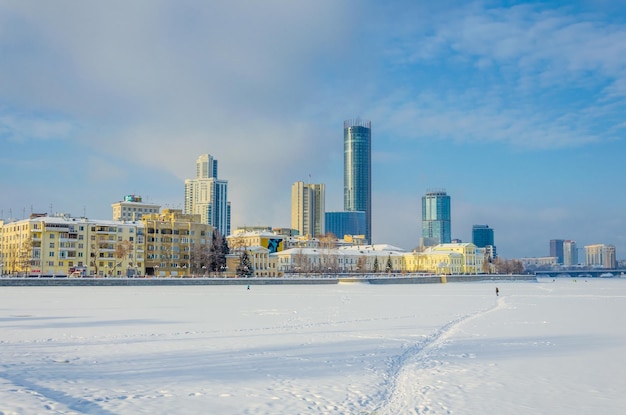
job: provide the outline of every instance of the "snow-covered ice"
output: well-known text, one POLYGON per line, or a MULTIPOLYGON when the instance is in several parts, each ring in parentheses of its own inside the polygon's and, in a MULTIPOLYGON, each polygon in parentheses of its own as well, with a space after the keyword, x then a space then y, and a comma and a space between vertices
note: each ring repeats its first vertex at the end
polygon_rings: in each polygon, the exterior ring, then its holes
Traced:
POLYGON ((623 414, 626 407, 626 329, 626 279, 568 279, 533 282, 461 283, 414 285, 371 285, 363 283, 303 286, 213 286, 129 287, 0 287, 0 414, 411 414, 623 414), (500 287, 500 297, 495 296, 495 286, 500 287))

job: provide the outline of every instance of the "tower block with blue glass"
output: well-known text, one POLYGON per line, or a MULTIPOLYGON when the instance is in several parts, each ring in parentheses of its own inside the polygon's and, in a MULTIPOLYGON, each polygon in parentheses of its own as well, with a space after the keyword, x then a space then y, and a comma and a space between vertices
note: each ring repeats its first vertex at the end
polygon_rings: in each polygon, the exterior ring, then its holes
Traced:
POLYGON ((430 190, 422 198, 422 236, 425 246, 432 246, 444 243, 451 243, 451 205, 450 196, 443 190, 430 190))
POLYGON ((352 212, 361 211, 365 213, 365 238, 368 243, 372 243, 371 224, 371 121, 358 119, 348 120, 344 121, 344 211, 352 212))

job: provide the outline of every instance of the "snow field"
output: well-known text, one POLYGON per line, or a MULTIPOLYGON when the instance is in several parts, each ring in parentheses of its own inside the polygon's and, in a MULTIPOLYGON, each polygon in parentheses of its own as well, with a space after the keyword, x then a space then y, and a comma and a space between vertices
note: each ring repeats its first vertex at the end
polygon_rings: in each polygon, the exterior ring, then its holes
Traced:
POLYGON ((626 377, 620 369, 626 367, 626 327, 619 323, 626 310, 626 281, 619 279, 580 281, 564 279, 525 283, 498 283, 501 297, 495 297, 495 283, 470 283, 375 286, 361 283, 317 286, 244 286, 143 287, 3 287, 0 293, 0 414, 163 414, 170 413, 255 414, 520 414, 620 414, 625 406, 626 377))

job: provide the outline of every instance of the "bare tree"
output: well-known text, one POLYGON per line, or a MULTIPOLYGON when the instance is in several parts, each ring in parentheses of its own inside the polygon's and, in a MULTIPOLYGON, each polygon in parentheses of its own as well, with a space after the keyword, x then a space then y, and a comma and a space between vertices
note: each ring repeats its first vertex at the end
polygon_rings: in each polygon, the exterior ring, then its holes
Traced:
POLYGON ((498 258, 496 258, 494 262, 495 267, 497 273, 502 274, 520 274, 524 272, 524 268, 522 262, 518 260, 509 260, 498 258))
POLYGON ((115 264, 113 271, 114 272, 116 271, 118 266, 125 260, 127 259, 133 248, 133 244, 127 240, 125 241, 119 241, 115 246, 115 250, 114 255, 116 259, 115 264))

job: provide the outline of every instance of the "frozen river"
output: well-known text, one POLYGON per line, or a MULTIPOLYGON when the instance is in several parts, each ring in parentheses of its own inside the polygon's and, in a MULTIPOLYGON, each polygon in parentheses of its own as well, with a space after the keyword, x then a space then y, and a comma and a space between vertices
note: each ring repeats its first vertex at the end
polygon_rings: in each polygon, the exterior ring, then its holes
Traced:
POLYGON ((626 325, 626 279, 550 280, 535 282, 467 283, 416 285, 371 285, 363 283, 303 286, 234 286, 104 287, 0 287, 0 414, 463 414, 622 414, 626 404, 626 325), (501 296, 494 295, 497 284, 501 296))

